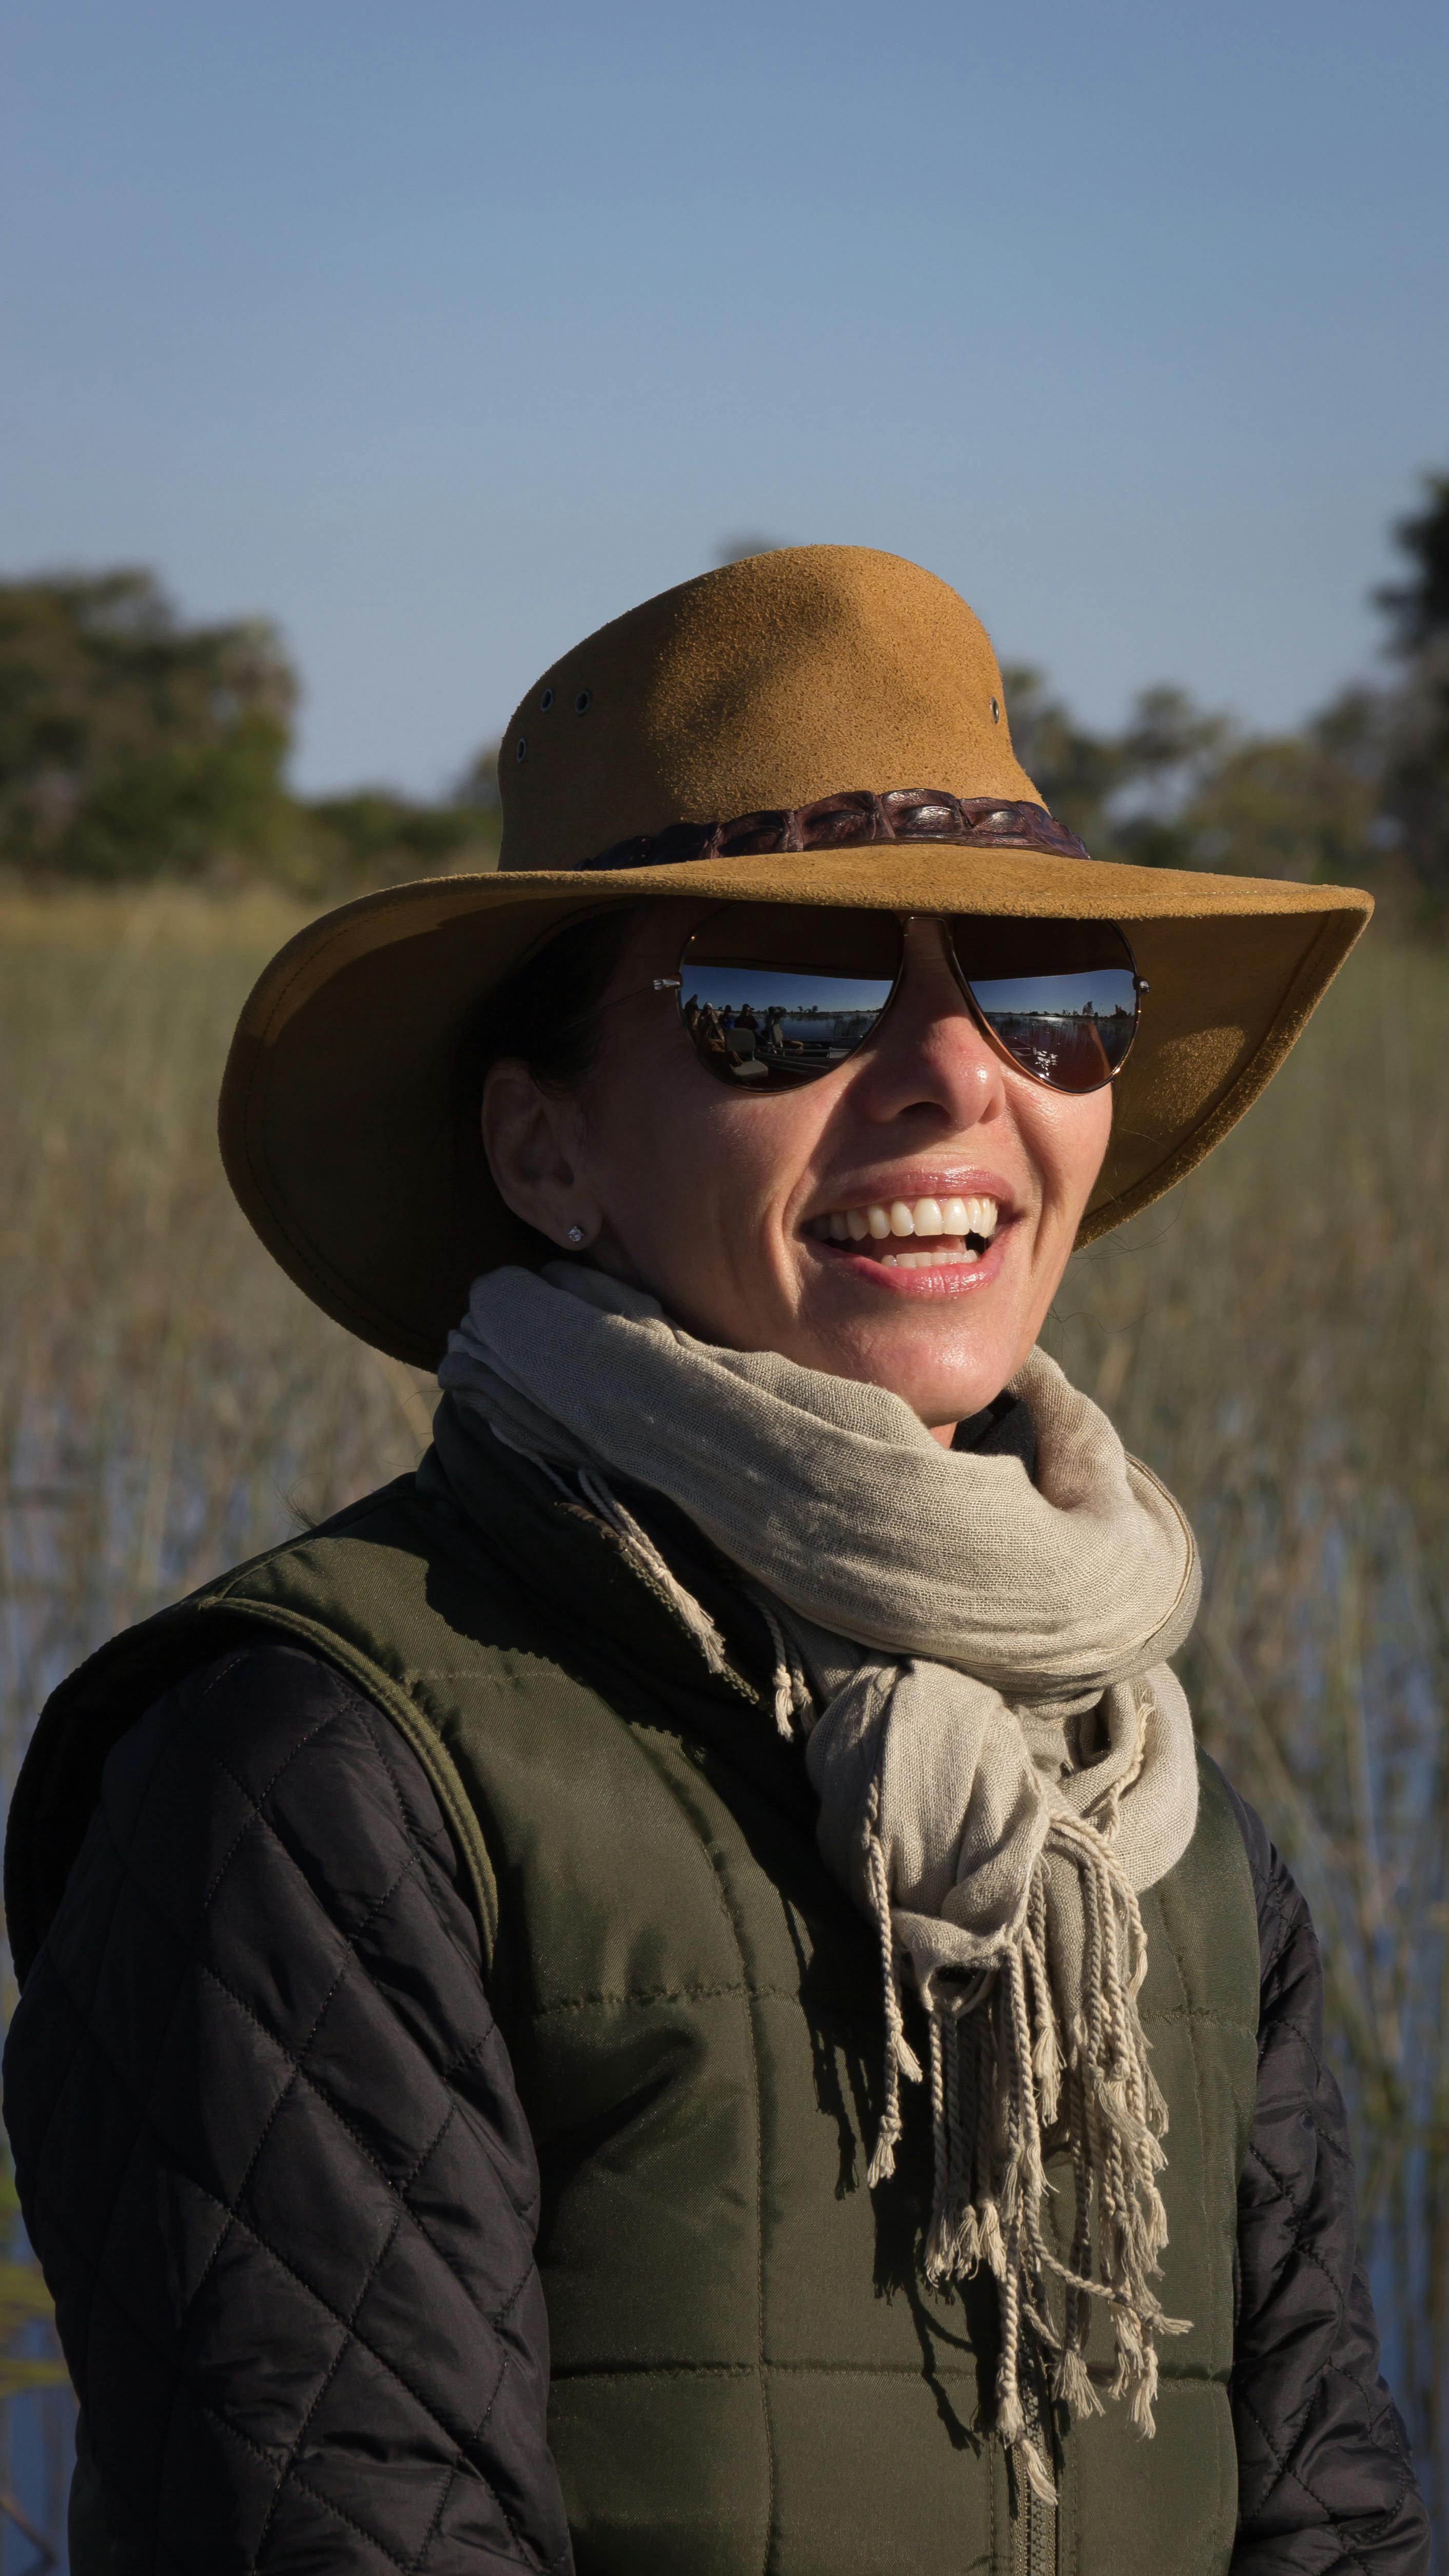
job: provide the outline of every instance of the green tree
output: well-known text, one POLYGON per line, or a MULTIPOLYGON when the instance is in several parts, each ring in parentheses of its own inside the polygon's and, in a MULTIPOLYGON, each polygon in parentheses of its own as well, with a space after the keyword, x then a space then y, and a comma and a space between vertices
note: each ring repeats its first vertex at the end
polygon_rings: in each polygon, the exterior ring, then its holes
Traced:
POLYGON ((463 769, 451 793, 450 803, 468 811, 496 818, 501 810, 499 783, 500 744, 495 741, 482 745, 463 769))
POLYGON ((1299 732, 1265 737, 1226 735, 1203 768, 1176 823, 1182 864, 1225 872, 1313 880, 1360 881, 1380 868, 1383 702, 1369 690, 1349 690, 1299 732))
POLYGON ((1122 780, 1122 764, 1116 743, 1081 726, 1061 701, 1052 695, 1043 673, 1033 665, 1008 665, 1002 670, 1003 686, 1013 749, 1052 811, 1095 852, 1105 855, 1112 836, 1109 816, 1111 801, 1122 780))
POLYGON ((299 840, 299 815, 284 783, 297 683, 273 627, 261 620, 187 626, 152 575, 140 569, 0 583, 0 863, 59 877, 193 876, 224 860, 283 863, 299 840))
POLYGON ((373 786, 335 797, 311 800, 305 808, 308 856, 305 872, 297 872, 309 892, 328 893, 346 886, 379 885, 407 878, 491 868, 496 862, 498 839, 496 812, 458 798, 440 805, 416 802, 387 789, 373 786))
POLYGON ((1412 568, 1409 580, 1377 589, 1374 598, 1391 622, 1391 650, 1407 659, 1449 637, 1449 475, 1431 473, 1422 477, 1425 498, 1422 510, 1399 521, 1393 531, 1395 543, 1408 557, 1412 568))
POLYGON ((1117 852, 1134 864, 1185 867, 1203 864, 1196 851, 1192 818, 1195 805, 1213 781, 1233 742, 1233 728, 1225 717, 1200 710, 1180 686, 1159 685, 1139 693, 1125 729, 1114 746, 1119 775, 1113 810, 1117 852))
POLYGON ((1075 720, 1031 667, 1004 673, 1014 747, 1052 809, 1100 859, 1299 879, 1361 877, 1380 866, 1382 780, 1386 731, 1385 701, 1369 689, 1349 690, 1299 732, 1256 737, 1220 714, 1200 709, 1182 689, 1165 684, 1140 692, 1120 733, 1095 734, 1075 720))
POLYGON ((1398 839, 1403 867, 1424 911, 1441 925, 1449 916, 1449 475, 1431 474, 1423 478, 1424 507, 1397 524, 1394 540, 1408 560, 1408 578, 1378 590, 1375 599, 1389 620, 1389 651, 1403 668, 1386 745, 1384 807, 1398 839))
POLYGON ((722 567, 763 554, 781 550, 788 541, 757 531, 745 530, 719 540, 711 552, 714 565, 722 567))

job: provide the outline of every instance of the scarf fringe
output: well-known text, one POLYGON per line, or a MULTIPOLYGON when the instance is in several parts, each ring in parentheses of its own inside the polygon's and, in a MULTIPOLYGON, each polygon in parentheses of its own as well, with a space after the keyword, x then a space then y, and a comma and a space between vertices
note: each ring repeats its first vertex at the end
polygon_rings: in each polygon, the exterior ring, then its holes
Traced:
POLYGON ((796 1719, 813 1714, 814 1699, 800 1654, 789 1637, 762 1587, 748 1582, 744 1588, 765 1623, 773 1647, 772 1706, 777 1731, 786 1739, 793 1739, 797 1732, 796 1719))
MULTIPOLYGON (((1145 2439, 1154 2436, 1159 2338, 1189 2331, 1188 2321, 1167 2318, 1149 2285, 1168 2237, 1165 2210, 1154 2178, 1166 2161, 1160 2141, 1169 2123, 1135 2002, 1146 1972, 1146 1941, 1135 1892, 1110 1850, 1120 1789, 1098 1827, 1062 1810, 1053 1816, 1020 1927, 969 1986, 936 1984, 926 1996, 930 2065, 924 2070, 904 2031, 901 1951, 895 1936, 876 1777, 865 1805, 862 1852, 870 1909, 878 1931, 886 2032, 882 2110, 867 2176, 872 2189, 892 2176, 903 2129, 900 2083, 930 2081, 935 2177, 925 2256, 926 2275, 939 2287, 986 2269, 997 2283, 1002 2335, 996 2382, 996 2429, 1041 2501, 1056 2505, 1056 2489, 1022 2396, 1021 2340, 1026 2327, 1048 2372, 1049 2396, 1080 2420, 1105 2410, 1084 2358, 1094 2299, 1106 2303, 1113 2322, 1115 2363, 1110 2389, 1145 2439), (1087 1933, 1082 1998, 1064 2045, 1046 1963, 1046 1853, 1054 1851, 1077 1867, 1087 1933), (1045 2242, 1042 2130, 1064 2125, 1073 2171, 1076 2223, 1066 2264, 1045 2242), (1051 2322, 1048 2284, 1063 2290, 1063 2327, 1051 2322)), ((695 1636, 711 1672, 727 1667, 720 1631, 601 1473, 577 1467, 577 1489, 695 1636)), ((801 1659, 766 1596, 749 1585, 774 1648, 773 1713, 779 1733, 790 1738, 815 1704, 801 1659)), ((535 1461, 571 1500, 565 1481, 540 1457, 535 1461)))
MULTIPOLYGON (((1115 2366, 1110 2388, 1144 2438, 1154 2434, 1159 2338, 1189 2329, 1165 2314, 1151 2286, 1168 2234, 1156 2177, 1165 2162, 1166 2105, 1151 2072, 1136 2000, 1146 1968, 1146 1943, 1136 1896, 1101 1830, 1065 1813, 1053 1817, 1045 1848, 1075 1865, 1082 1893, 1086 1940, 1081 2004, 1063 2036, 1046 1967, 1046 1852, 1036 1865, 1021 1926, 967 1988, 935 1981, 926 1996, 935 2181, 925 2258, 927 2276, 939 2286, 989 2270, 999 2289, 1001 2346, 996 2381, 996 2429, 1044 2501, 1056 2493, 1023 2400, 1021 2343, 1027 2329, 1045 2368, 1049 2395, 1079 2419, 1104 2411, 1085 2358, 1093 2301, 1106 2305, 1114 2330, 1115 2366), (1075 2222, 1069 2259, 1063 2263, 1047 2240, 1042 2131, 1062 2127, 1073 2167, 1075 2222), (1061 2295, 1062 2325, 1052 2322, 1050 2289, 1061 2295)), ((873 2185, 890 2177, 902 2131, 900 2080, 921 2075, 902 2028, 901 1956, 895 1939, 876 1785, 863 1818, 863 1862, 880 1944, 886 2035, 882 2112, 868 2177, 873 2185)))

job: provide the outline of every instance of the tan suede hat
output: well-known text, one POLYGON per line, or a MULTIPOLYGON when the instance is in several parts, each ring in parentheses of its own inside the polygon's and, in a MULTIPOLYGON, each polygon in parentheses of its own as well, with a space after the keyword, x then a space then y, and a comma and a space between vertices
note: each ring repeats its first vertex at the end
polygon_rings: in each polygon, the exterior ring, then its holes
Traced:
POLYGON ((547 671, 518 707, 502 746, 503 845, 498 873, 411 882, 349 903, 302 930, 270 963, 245 1006, 226 1068, 219 1121, 224 1164, 243 1210, 284 1269, 324 1311, 396 1358, 433 1366, 480 1270, 549 1251, 502 1206, 473 1119, 459 1121, 454 1096, 459 1045, 479 1003, 526 956, 580 915, 642 895, 1118 921, 1151 988, 1133 1052, 1115 1087, 1112 1143, 1079 1238, 1088 1242, 1173 1185, 1229 1130, 1279 1065, 1371 913, 1370 897, 1353 889, 1097 863, 1050 815, 1013 754, 1001 678, 985 631, 956 592, 912 563, 867 549, 820 546, 762 554, 676 587, 604 627, 547 671))

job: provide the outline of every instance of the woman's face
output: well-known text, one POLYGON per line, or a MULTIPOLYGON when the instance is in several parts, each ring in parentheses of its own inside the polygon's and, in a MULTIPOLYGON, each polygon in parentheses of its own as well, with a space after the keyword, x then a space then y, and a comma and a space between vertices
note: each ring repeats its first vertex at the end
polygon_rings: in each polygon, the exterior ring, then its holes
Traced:
POLYGON ((655 1296, 670 1315, 703 1339, 737 1349, 771 1349, 803 1365, 895 1391, 941 1436, 1000 1392, 1032 1348, 1064 1268, 1109 1139, 1110 1089, 1077 1097, 1053 1091, 1008 1067, 979 1034, 950 968, 942 925, 922 918, 908 926, 903 983, 873 1040, 816 1082, 765 1096, 727 1088, 705 1069, 680 1023, 674 992, 652 990, 653 977, 675 975, 682 943, 706 907, 661 902, 642 917, 606 990, 599 1059, 576 1098, 543 1094, 517 1061, 494 1066, 484 1096, 484 1138, 500 1191, 514 1211, 566 1249, 571 1226, 582 1226, 590 1262, 655 1296))

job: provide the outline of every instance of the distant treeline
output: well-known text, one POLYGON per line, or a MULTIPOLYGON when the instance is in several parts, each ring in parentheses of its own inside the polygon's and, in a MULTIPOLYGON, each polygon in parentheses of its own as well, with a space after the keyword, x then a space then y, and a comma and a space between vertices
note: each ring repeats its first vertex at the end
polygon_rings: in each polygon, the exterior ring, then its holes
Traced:
POLYGON ((182 621, 154 574, 136 568, 0 582, 0 866, 34 881, 230 880, 263 876, 310 895, 344 892, 398 877, 494 864, 498 835, 496 768, 491 751, 477 754, 447 799, 421 803, 378 785, 318 800, 297 796, 287 784, 299 683, 274 627, 262 618, 200 626, 182 621))
MULTIPOLYGON (((0 867, 39 881, 268 877, 321 896, 406 876, 493 864, 498 834, 496 754, 478 751, 447 798, 425 803, 377 786, 318 800, 296 796, 286 783, 299 685, 275 629, 264 620, 188 626, 151 572, 122 570, 0 583, 0 867)), ((1026 666, 1005 672, 1014 746, 1051 807, 1101 858, 1302 878, 1365 880, 1395 897, 1406 916, 1449 923, 1449 475, 1425 478, 1422 508, 1395 527, 1404 578, 1378 593, 1391 676, 1381 685, 1351 685, 1296 731, 1260 736, 1202 708, 1172 686, 1144 690, 1122 732, 1092 733, 1052 696, 1040 673, 1026 666)))
POLYGON ((1004 673, 1014 748, 1050 806, 1100 858, 1269 876, 1365 882, 1397 895, 1410 916, 1449 921, 1449 475, 1425 477, 1423 507, 1393 529, 1405 565, 1402 581, 1377 592, 1392 676, 1382 686, 1351 685, 1296 731, 1261 736, 1200 709, 1179 689, 1158 686, 1142 692, 1121 734, 1093 734, 1051 697, 1039 672, 1022 668, 1004 673))

